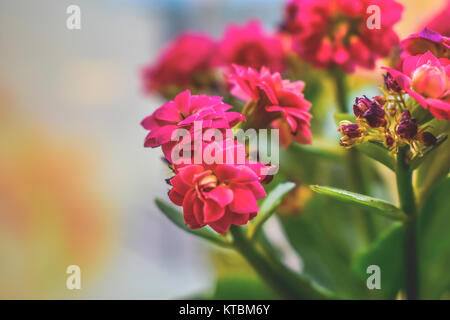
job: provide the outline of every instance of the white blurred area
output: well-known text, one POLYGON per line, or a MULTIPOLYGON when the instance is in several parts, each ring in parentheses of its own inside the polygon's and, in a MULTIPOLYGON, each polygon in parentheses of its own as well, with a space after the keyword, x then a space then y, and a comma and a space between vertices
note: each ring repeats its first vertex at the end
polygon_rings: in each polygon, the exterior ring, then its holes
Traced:
POLYGON ((213 283, 213 273, 208 256, 207 245, 174 227, 153 205, 154 197, 166 197, 168 187, 163 180, 171 175, 160 159, 161 153, 157 150, 142 148, 146 132, 138 125, 142 119, 163 102, 156 98, 144 97, 140 90, 139 67, 156 56, 168 39, 183 29, 209 32, 218 37, 227 21, 245 22, 249 17, 269 18, 266 23, 275 23, 279 17, 272 13, 281 8, 281 2, 268 0, 267 5, 255 7, 255 0, 245 3, 238 1, 201 1, 49 0, 1 0, 0 5, 0 84, 15 100, 15 112, 29 121, 38 123, 50 133, 67 142, 65 149, 82 148, 97 165, 101 181, 91 181, 86 176, 86 183, 102 189, 114 210, 108 213, 116 225, 112 250, 93 279, 83 282, 81 292, 65 294, 64 298, 79 298, 162 299, 183 297, 210 289, 213 283), (66 25, 66 9, 71 3, 81 7, 81 30, 67 30, 66 25))

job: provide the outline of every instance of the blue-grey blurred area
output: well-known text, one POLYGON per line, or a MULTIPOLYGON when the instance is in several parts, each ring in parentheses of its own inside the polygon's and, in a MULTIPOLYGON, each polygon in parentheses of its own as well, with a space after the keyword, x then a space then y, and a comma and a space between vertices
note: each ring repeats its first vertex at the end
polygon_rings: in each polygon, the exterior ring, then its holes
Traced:
POLYGON ((228 22, 244 22, 251 18, 261 19, 267 27, 274 27, 281 18, 282 1, 266 0, 185 0, 146 1, 128 0, 1 0, 0 5, 0 116, 3 133, 10 140, 3 145, 1 166, 9 175, 0 183, 9 195, 0 217, 0 290, 2 298, 123 298, 162 299, 182 297, 211 288, 214 275, 210 263, 208 245, 174 227, 156 208, 153 202, 155 197, 166 197, 168 187, 163 180, 171 175, 161 160, 159 150, 142 148, 146 132, 140 126, 140 121, 164 101, 144 96, 140 90, 139 73, 140 67, 155 58, 166 43, 179 32, 188 29, 206 32, 218 38, 228 22), (82 272, 82 290, 69 292, 65 287, 65 269, 68 264, 80 264, 82 272), (66 25, 66 8, 73 3, 81 8, 81 30, 67 30, 66 25), (31 183, 18 183, 35 175, 31 183))

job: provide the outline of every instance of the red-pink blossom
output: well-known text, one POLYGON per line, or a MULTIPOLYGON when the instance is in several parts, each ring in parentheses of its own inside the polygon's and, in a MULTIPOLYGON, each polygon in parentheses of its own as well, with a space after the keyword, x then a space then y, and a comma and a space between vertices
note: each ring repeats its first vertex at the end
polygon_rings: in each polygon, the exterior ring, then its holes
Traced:
MULTIPOLYGON (((229 163, 223 164, 201 164, 184 165, 175 169, 176 175, 168 181, 172 187, 169 193, 169 197, 173 203, 183 207, 184 222, 192 229, 197 229, 208 225, 220 234, 224 233, 233 225, 244 225, 256 216, 258 211, 257 200, 267 195, 261 183, 264 176, 260 175, 260 170, 255 170, 261 166, 252 166, 246 163, 242 164, 229 163)), ((235 148, 246 148, 240 144, 234 144, 235 148)))
POLYGON ((248 115, 249 120, 253 126, 259 128, 269 126, 280 129, 280 141, 283 147, 288 147, 293 140, 298 143, 307 144, 311 143, 312 135, 311 136, 310 124, 311 114, 308 112, 312 104, 304 98, 303 91, 305 84, 303 81, 298 81, 292 82, 288 80, 283 80, 279 73, 271 73, 268 69, 264 67, 259 71, 252 68, 247 68, 238 66, 234 66, 234 72, 229 74, 229 79, 232 85, 231 93, 242 100, 247 101, 246 112, 243 113, 248 115))
POLYGON ((398 37, 393 30, 393 25, 400 20, 403 6, 393 0, 290 0, 286 8, 286 21, 283 25, 285 30, 292 33, 294 38, 294 50, 305 60, 311 62, 315 67, 330 68, 337 66, 348 72, 353 72, 356 66, 372 69, 375 65, 375 60, 380 57, 387 57, 392 47, 398 43, 398 37), (371 4, 380 7, 380 28, 368 28, 367 21, 372 12, 367 13, 367 9, 371 4))
POLYGON ((157 61, 147 66, 142 69, 142 85, 145 92, 158 92, 166 95, 167 92, 174 89, 180 91, 184 89, 193 88, 200 86, 198 78, 201 74, 210 70, 214 67, 213 58, 215 55, 217 47, 211 38, 202 34, 194 33, 183 33, 177 37, 174 41, 169 44, 159 57, 157 61))
POLYGON ((385 68, 392 76, 401 88, 413 98, 423 107, 431 112, 436 118, 450 120, 450 60, 444 58, 438 59, 429 51, 421 55, 411 56, 404 58, 402 62, 401 71, 390 68, 385 68))
POLYGON ((144 119, 141 124, 146 129, 150 131, 145 140, 145 147, 154 147, 161 146, 166 157, 170 162, 170 151, 177 142, 171 141, 173 132, 178 129, 182 128, 187 130, 192 133, 195 121, 201 121, 203 129, 213 128, 220 129, 226 129, 231 128, 241 121, 245 120, 244 116, 237 112, 226 112, 233 107, 222 102, 222 97, 201 95, 191 95, 190 91, 186 90, 176 96, 173 100, 166 103, 157 109, 149 116, 144 119))
POLYGON ((251 67, 258 69, 264 66, 273 71, 282 71, 284 66, 284 56, 282 43, 276 36, 266 33, 261 25, 258 21, 251 21, 243 26, 232 24, 228 25, 219 46, 219 58, 220 62, 227 65, 236 64, 244 66, 251 67))

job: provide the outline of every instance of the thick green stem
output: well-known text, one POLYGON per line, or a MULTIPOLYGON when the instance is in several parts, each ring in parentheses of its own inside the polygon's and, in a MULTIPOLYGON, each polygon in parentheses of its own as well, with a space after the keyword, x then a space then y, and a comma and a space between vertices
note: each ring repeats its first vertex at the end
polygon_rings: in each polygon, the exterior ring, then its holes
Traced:
POLYGON ((417 248, 417 214, 416 201, 412 185, 412 173, 406 161, 406 158, 408 147, 402 145, 397 154, 397 160, 396 173, 398 194, 402 210, 408 217, 407 221, 405 221, 405 240, 404 244, 405 256, 405 269, 406 277, 405 282, 407 298, 413 300, 418 299, 419 291, 417 248))
MULTIPOLYGON (((346 157, 346 164, 353 190, 354 191, 359 193, 369 195, 369 188, 365 181, 361 163, 360 154, 356 149, 353 148, 348 150, 346 157)), ((346 80, 346 76, 344 72, 337 67, 332 73, 334 79, 338 111, 342 113, 347 113, 348 97, 348 90, 346 80)), ((376 234, 374 224, 371 215, 365 214, 361 214, 361 224, 368 242, 374 239, 376 234)))
POLYGON ((280 263, 276 261, 269 260, 255 247, 253 242, 250 242, 241 228, 237 226, 233 226, 229 229, 233 237, 233 243, 237 251, 242 255, 261 277, 265 281, 282 297, 286 299, 311 299, 315 300, 330 299, 328 296, 314 288, 311 283, 293 272, 280 263))

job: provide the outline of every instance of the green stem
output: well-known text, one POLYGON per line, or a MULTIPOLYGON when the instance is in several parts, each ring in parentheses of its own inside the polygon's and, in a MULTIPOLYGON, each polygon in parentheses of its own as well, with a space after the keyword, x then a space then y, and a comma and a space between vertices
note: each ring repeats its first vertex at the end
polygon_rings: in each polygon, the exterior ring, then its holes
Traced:
POLYGON ((406 277, 405 282, 407 298, 413 300, 418 299, 418 294, 419 290, 417 249, 417 214, 416 201, 412 185, 412 172, 406 161, 406 154, 408 150, 408 146, 401 146, 397 154, 397 160, 396 173, 398 194, 402 210, 408 217, 407 221, 405 221, 405 241, 404 245, 405 255, 405 269, 406 277))
MULTIPOLYGON (((346 154, 346 163, 347 169, 353 189, 356 192, 367 195, 369 194, 369 188, 364 179, 364 172, 361 163, 360 154, 357 149, 351 148, 346 154)), ((344 72, 337 67, 332 73, 334 79, 338 111, 342 113, 347 113, 348 98, 347 100, 348 93, 348 89, 346 81, 346 76, 344 72)), ((365 232, 367 242, 369 242, 375 238, 376 233, 373 221, 371 215, 363 214, 361 215, 361 225, 365 232)))
POLYGON ((233 243, 237 251, 242 255, 261 277, 266 282, 285 299, 312 299, 316 300, 329 299, 328 296, 314 288, 311 283, 293 272, 277 261, 268 260, 254 245, 246 236, 241 227, 233 226, 229 229, 233 237, 233 243))

